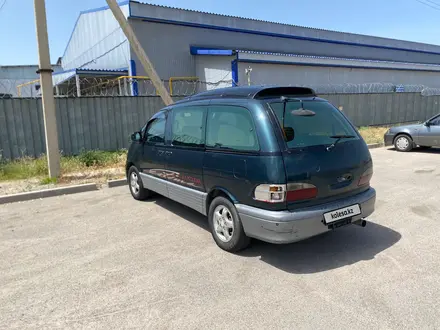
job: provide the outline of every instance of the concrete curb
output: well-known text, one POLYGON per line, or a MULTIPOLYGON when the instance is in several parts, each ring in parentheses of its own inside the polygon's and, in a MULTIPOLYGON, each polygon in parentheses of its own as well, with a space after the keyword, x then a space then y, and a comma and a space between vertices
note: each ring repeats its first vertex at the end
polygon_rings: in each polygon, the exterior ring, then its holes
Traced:
POLYGON ((373 144, 368 144, 368 148, 371 149, 379 148, 384 146, 384 144, 382 143, 377 143, 373 144))
POLYGON ((118 180, 111 180, 107 181, 108 188, 111 188, 123 186, 127 184, 127 180, 125 179, 120 179, 118 180))
POLYGON ((42 190, 36 191, 26 192, 15 194, 0 196, 0 204, 10 203, 42 198, 58 196, 62 195, 73 194, 83 192, 98 190, 97 184, 93 183, 89 183, 91 184, 86 184, 71 186, 42 190))

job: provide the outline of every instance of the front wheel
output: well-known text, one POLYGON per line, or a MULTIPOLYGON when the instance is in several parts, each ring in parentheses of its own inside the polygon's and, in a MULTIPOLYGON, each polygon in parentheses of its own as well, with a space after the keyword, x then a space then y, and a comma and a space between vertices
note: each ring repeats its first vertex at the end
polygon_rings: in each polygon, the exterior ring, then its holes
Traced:
POLYGON ((135 166, 131 166, 128 172, 128 182, 130 190, 131 193, 133 198, 137 200, 144 200, 150 197, 152 193, 151 192, 151 191, 144 188, 143 183, 140 177, 139 172, 135 166))
POLYGON ((398 135, 395 139, 394 141, 394 145, 397 151, 404 152, 409 152, 413 147, 413 142, 411 138, 407 135, 398 135))
POLYGON ((222 249, 229 252, 237 252, 247 247, 250 242, 250 238, 246 236, 239 216, 234 205, 227 198, 219 196, 213 200, 209 208, 208 219, 209 225, 213 238, 218 246, 222 249))

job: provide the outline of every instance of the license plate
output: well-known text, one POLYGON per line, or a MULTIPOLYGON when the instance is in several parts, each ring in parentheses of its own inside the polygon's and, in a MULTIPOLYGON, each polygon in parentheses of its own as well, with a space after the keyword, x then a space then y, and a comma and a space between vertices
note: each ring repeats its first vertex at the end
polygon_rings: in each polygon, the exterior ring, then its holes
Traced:
POLYGON ((355 216, 361 214, 361 212, 359 204, 349 206, 329 212, 325 213, 324 214, 325 223, 327 224, 343 219, 355 216))

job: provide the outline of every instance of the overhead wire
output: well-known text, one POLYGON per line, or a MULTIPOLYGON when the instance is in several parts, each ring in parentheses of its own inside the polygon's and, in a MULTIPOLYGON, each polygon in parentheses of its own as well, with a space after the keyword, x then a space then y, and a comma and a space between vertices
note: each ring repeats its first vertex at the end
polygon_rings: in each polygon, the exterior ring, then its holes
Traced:
MULTIPOLYGON (((440 6, 439 4, 435 4, 439 6, 437 8, 435 5, 419 0, 415 0, 418 2, 433 9, 438 10, 440 11, 440 6)), ((433 1, 430 2, 434 3, 433 1)), ((427 1, 429 0, 425 0, 427 1)))
POLYGON ((0 7, 0 13, 1 11, 5 5, 7 1, 8 0, 4 0, 1 6, 0 7))
POLYGON ((430 0, 425 0, 425 1, 430 3, 436 6, 440 7, 440 3, 430 0))

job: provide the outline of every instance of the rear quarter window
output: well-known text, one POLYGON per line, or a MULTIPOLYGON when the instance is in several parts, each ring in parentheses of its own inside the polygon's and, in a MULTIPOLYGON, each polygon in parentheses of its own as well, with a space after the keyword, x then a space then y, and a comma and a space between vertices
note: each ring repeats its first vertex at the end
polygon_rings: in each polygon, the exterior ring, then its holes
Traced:
POLYGON ((243 107, 233 106, 210 106, 208 112, 207 124, 206 143, 207 147, 240 151, 259 151, 260 147, 258 141, 253 120, 249 110, 243 107))

